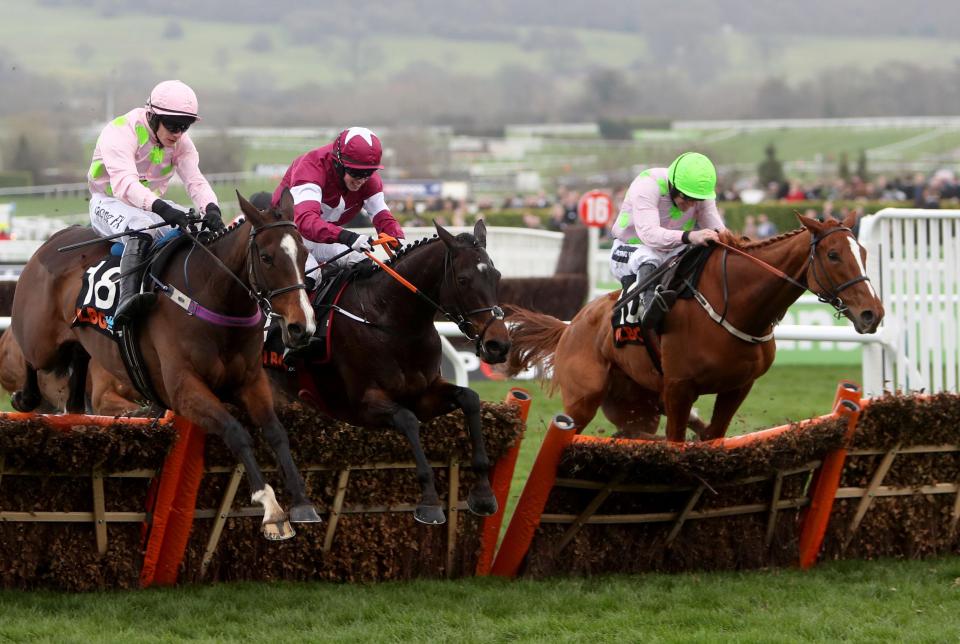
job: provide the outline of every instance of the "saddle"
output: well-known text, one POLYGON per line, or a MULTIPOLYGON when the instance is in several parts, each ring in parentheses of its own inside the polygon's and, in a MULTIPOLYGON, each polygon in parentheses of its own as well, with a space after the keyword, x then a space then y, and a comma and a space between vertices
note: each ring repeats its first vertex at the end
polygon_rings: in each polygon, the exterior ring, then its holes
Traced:
MULTIPOLYGON (((76 306, 76 315, 71 327, 88 326, 116 341, 130 380, 144 398, 159 405, 164 405, 151 382, 137 342, 139 326, 142 318, 136 318, 122 329, 115 329, 113 323, 115 311, 118 303, 116 281, 120 271, 119 266, 124 244, 116 243, 111 246, 110 254, 85 271, 76 306)), ((162 274, 176 250, 190 241, 177 230, 168 233, 153 245, 147 258, 139 269, 141 273, 141 291, 150 292, 155 291, 157 279, 153 276, 162 274)))
MULTIPOLYGON (((662 307, 663 313, 660 319, 664 319, 677 299, 690 299, 694 297, 693 289, 698 283, 707 260, 713 250, 713 246, 690 246, 681 253, 667 260, 645 281, 622 293, 614 308, 613 321, 619 317, 615 314, 640 297, 643 292, 654 286, 654 300, 650 305, 662 307)), ((658 371, 662 372, 659 345, 662 323, 652 330, 639 326, 617 326, 614 321, 614 332, 615 346, 619 347, 625 344, 641 344, 645 347, 658 371)))
POLYGON ((279 320, 273 320, 268 326, 265 332, 263 355, 263 366, 268 369, 285 372, 291 374, 297 372, 297 363, 320 364, 328 363, 332 358, 331 333, 334 315, 339 309, 338 302, 349 285, 359 279, 364 279, 373 273, 373 265, 368 262, 360 262, 349 267, 322 273, 321 281, 315 290, 308 295, 317 321, 317 329, 306 347, 292 352, 283 345, 282 332, 279 320))

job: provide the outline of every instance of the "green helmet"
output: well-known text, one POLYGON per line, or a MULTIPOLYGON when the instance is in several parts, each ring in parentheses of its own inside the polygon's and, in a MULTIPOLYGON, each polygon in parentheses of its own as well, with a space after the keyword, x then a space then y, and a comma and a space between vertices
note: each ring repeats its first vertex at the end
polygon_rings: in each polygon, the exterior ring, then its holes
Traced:
POLYGON ((695 152, 687 152, 680 155, 668 168, 668 181, 683 194, 694 199, 716 199, 715 189, 717 177, 714 165, 705 155, 695 152))

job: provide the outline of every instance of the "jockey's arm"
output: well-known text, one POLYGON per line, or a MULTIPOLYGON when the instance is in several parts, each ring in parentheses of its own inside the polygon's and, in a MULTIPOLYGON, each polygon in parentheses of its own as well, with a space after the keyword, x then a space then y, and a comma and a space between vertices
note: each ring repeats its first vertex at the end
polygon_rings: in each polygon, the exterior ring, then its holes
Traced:
POLYGON ((651 178, 645 178, 630 189, 624 200, 624 206, 631 214, 632 222, 638 236, 644 244, 656 250, 667 251, 675 248, 682 243, 682 230, 672 230, 661 227, 659 207, 660 192, 656 181, 651 178))
POLYGON ((219 208, 217 197, 199 167, 199 154, 191 139, 184 135, 178 143, 176 149, 175 165, 179 176, 185 188, 198 212, 205 213, 208 205, 213 204, 219 208))
POLYGON ((322 189, 317 183, 301 183, 290 188, 294 201, 294 221, 301 234, 305 239, 318 243, 336 243, 340 234, 343 230, 340 226, 324 220, 321 215, 321 209, 322 189))
POLYGON ((405 237, 400 225, 393 216, 386 203, 381 184, 376 184, 380 189, 365 198, 363 204, 364 209, 369 213, 372 213, 372 222, 375 228, 378 233, 385 233, 397 239, 402 239, 405 237))

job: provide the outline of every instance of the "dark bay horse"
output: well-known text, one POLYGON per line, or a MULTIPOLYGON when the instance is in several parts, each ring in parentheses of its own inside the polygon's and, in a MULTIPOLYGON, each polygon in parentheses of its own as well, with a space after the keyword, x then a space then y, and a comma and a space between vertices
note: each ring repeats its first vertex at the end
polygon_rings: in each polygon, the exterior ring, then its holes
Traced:
MULTIPOLYGON (((140 325, 139 348, 160 403, 212 433, 220 435, 245 468, 254 501, 264 506, 263 534, 272 540, 293 537, 292 527, 255 461, 249 432, 227 410, 222 401, 238 403, 263 430, 277 457, 287 487, 295 500, 288 519, 294 522, 320 521, 289 451, 287 433, 275 414, 269 381, 262 368, 263 312, 272 310, 283 319, 283 340, 289 347, 303 346, 315 330, 315 318, 305 293, 304 268, 307 252, 293 221, 293 198, 286 192, 278 208, 261 213, 238 194, 240 205, 247 219, 211 241, 207 247, 187 244, 175 250, 159 279, 199 305, 189 314, 172 299, 162 295, 140 325)), ((109 241, 67 253, 57 253, 57 247, 96 238, 95 232, 87 227, 73 227, 57 233, 33 255, 19 278, 13 304, 12 329, 27 364, 26 386, 12 398, 17 409, 30 410, 42 399, 37 384, 37 371, 81 374, 86 370, 81 356, 96 362, 120 382, 132 386, 115 341, 90 327, 73 327, 77 298, 85 271, 109 253, 109 241)), ((71 383, 70 400, 81 409, 85 377, 71 383)))
POLYGON ((644 347, 635 344, 614 348, 610 318, 618 294, 614 292, 590 302, 569 324, 548 316, 520 309, 510 316, 512 348, 509 367, 513 373, 535 365, 552 367, 552 385, 561 391, 564 409, 581 431, 602 407, 605 416, 627 437, 650 437, 656 433, 661 415, 667 415, 666 438, 682 442, 692 406, 699 395, 717 393, 712 419, 699 438, 704 440, 723 437, 732 418, 757 379, 767 371, 774 359, 773 327, 807 288, 848 318, 859 333, 874 333, 884 315, 883 306, 865 274, 866 252, 850 231, 854 220, 821 222, 801 215, 802 228, 770 239, 754 242, 738 239, 728 232, 721 233, 721 241, 769 265, 766 269, 747 257, 717 247, 709 258, 697 286, 705 301, 732 330, 715 321, 697 299, 679 299, 667 316, 661 335, 662 374, 656 368, 644 347), (774 267, 788 277, 779 276, 768 267, 774 267))
MULTIPOLYGON (((489 463, 482 436, 479 395, 473 390, 447 382, 441 376, 441 340, 434 324, 438 312, 459 323, 461 330, 476 343, 478 355, 490 363, 505 362, 510 342, 496 298, 500 275, 486 252, 486 228, 482 220, 475 225, 473 235, 463 233, 455 236, 437 224, 438 237, 408 246, 387 264, 420 292, 415 294, 382 269, 349 284, 338 303, 331 329, 331 360, 325 363, 298 364, 309 377, 307 403, 315 395, 317 405, 339 420, 373 429, 394 428, 406 435, 415 457, 422 496, 413 515, 417 521, 434 525, 446 522, 432 472, 419 440, 419 424, 459 408, 463 411, 473 447, 472 465, 478 479, 467 500, 472 512, 484 516, 496 513, 497 504, 488 480, 489 463)), ((276 385, 295 398, 303 383, 288 383, 282 373, 275 378, 276 385)))

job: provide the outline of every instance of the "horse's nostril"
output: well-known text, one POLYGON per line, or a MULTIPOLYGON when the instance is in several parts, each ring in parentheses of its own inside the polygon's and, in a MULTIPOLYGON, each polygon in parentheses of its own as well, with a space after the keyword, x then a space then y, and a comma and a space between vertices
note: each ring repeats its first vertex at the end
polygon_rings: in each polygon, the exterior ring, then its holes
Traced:
POLYGON ((872 323, 875 318, 875 314, 870 310, 867 310, 861 313, 861 319, 864 324, 869 325, 872 323))
POLYGON ((485 349, 489 355, 500 356, 505 355, 509 348, 509 344, 494 340, 490 340, 485 343, 485 349))
POLYGON ((287 331, 291 338, 299 338, 303 335, 304 331, 304 327, 302 325, 294 323, 287 326, 287 331))

